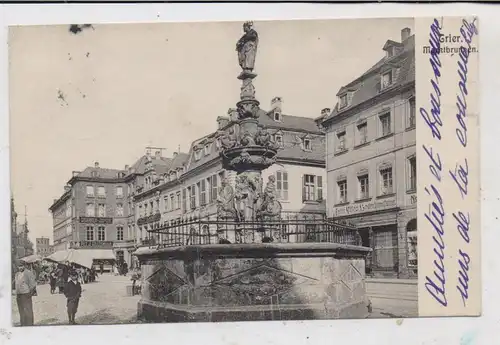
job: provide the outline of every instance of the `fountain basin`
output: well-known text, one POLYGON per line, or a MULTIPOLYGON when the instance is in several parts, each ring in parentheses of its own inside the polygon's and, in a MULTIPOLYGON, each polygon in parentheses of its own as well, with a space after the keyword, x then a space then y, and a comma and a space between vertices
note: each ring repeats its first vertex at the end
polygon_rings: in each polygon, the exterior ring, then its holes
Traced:
POLYGON ((141 299, 138 304, 138 317, 149 322, 205 322, 228 321, 327 319, 346 318, 365 318, 368 314, 368 303, 365 285, 365 257, 370 248, 330 243, 252 243, 248 244, 234 244, 196 245, 154 249, 141 248, 135 253, 141 262, 143 282, 141 299))

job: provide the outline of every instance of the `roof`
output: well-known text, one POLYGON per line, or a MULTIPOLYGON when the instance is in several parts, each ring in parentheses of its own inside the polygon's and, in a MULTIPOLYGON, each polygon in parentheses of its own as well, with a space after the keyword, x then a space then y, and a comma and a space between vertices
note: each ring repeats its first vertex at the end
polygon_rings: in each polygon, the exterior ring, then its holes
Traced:
POLYGON ((138 159, 131 167, 131 171, 138 174, 144 174, 146 170, 147 161, 149 156, 152 160, 153 166, 157 173, 162 173, 166 172, 166 168, 171 162, 171 158, 161 156, 157 157, 152 155, 144 155, 138 159))
MULTIPOLYGON (((314 118, 303 117, 288 115, 281 115, 281 121, 275 121, 272 117, 272 113, 261 109, 258 122, 266 128, 273 130, 282 130, 286 132, 299 132, 324 136, 317 124, 314 118)), ((188 170, 192 170, 220 156, 215 139, 217 132, 214 132, 196 140, 191 144, 189 157, 188 170), (201 155, 197 161, 194 156, 195 148, 201 150, 201 155), (208 145, 208 154, 205 154, 205 146, 208 145)), ((315 136, 312 139, 313 151, 304 151, 299 144, 286 147, 278 151, 278 159, 290 158, 296 160, 325 160, 325 147, 323 139, 320 145, 317 141, 315 136)))
POLYGON ((126 173, 126 171, 124 170, 95 167, 86 167, 84 170, 74 177, 85 178, 90 178, 95 177, 91 175, 93 171, 98 171, 98 177, 102 179, 114 179, 118 178, 120 173, 126 173))
POLYGON ((267 113, 264 110, 259 117, 258 122, 267 128, 277 128, 285 130, 299 131, 315 133, 321 134, 321 132, 313 118, 294 116, 282 114, 281 117, 281 121, 276 121, 267 113))
POLYGON ((346 85, 341 87, 336 96, 338 96, 349 91, 352 91, 352 98, 349 104, 345 109, 339 110, 337 103, 329 116, 324 119, 324 122, 371 99, 380 94, 380 73, 393 68, 400 68, 393 85, 388 90, 396 88, 410 83, 415 81, 415 36, 413 35, 402 43, 388 41, 384 47, 388 44, 396 44, 402 46, 401 51, 389 58, 385 57, 381 59, 373 66, 353 81, 346 85))

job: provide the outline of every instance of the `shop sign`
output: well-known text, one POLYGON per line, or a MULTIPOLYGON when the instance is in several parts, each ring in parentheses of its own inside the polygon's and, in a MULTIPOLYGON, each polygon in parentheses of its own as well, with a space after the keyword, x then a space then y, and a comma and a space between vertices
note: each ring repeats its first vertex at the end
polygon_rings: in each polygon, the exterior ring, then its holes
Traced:
POLYGON ((110 217, 79 217, 79 222, 81 223, 100 224, 112 224, 112 218, 110 217))
POLYGON ((333 208, 333 216, 336 217, 349 215, 353 214, 369 212, 381 210, 396 206, 396 200, 393 196, 393 198, 379 201, 352 204, 344 206, 336 207, 333 208))

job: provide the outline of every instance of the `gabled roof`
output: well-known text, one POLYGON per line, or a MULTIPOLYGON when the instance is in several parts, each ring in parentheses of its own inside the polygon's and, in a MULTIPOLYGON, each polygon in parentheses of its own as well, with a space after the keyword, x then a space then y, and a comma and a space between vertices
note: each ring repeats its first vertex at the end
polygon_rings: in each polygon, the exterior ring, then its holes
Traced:
POLYGON ((323 121, 327 121, 334 117, 363 103, 373 98, 381 93, 380 84, 380 72, 394 68, 399 68, 399 72, 390 89, 408 84, 415 81, 415 36, 412 35, 400 45, 403 47, 398 54, 391 57, 385 57, 381 59, 373 66, 356 79, 345 86, 341 87, 337 95, 338 96, 348 91, 352 91, 352 99, 347 107, 340 109, 337 103, 329 116, 324 118, 323 121))

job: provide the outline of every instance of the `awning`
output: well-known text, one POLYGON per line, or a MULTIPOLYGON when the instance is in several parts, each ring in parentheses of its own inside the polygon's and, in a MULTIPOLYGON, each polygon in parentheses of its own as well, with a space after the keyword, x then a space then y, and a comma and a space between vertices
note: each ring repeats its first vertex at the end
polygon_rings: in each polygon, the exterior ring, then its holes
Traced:
POLYGON ((116 259, 111 249, 71 249, 67 250, 58 251, 52 254, 45 259, 59 263, 74 263, 84 267, 91 268, 94 260, 114 260, 116 259))
POLYGON ((31 256, 27 256, 20 259, 18 260, 27 263, 32 263, 42 261, 42 258, 38 255, 29 255, 31 256))

